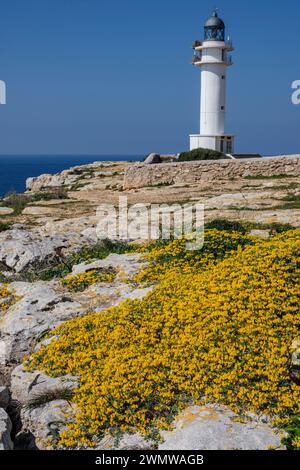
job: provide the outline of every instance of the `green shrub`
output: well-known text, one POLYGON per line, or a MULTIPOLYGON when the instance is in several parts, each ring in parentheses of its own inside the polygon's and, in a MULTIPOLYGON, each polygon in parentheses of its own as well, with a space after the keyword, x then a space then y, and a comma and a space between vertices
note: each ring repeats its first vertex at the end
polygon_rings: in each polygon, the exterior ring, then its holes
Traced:
POLYGON ((295 446, 295 441, 300 439, 300 414, 295 414, 291 419, 290 423, 286 426, 285 425, 284 430, 288 433, 288 437, 284 438, 283 440, 283 444, 286 445, 288 450, 299 450, 299 446, 295 446))
POLYGON ((238 221, 234 221, 223 219, 216 219, 212 221, 205 224, 205 229, 208 230, 212 229, 216 229, 220 231, 234 232, 238 232, 244 234, 246 234, 248 230, 247 229, 244 224, 238 221))
POLYGON ((248 180, 274 180, 287 178, 291 178, 293 176, 285 174, 279 174, 281 175, 276 175, 266 176, 262 175, 252 176, 246 176, 245 179, 248 180))
POLYGON ((1 222, 0 220, 0 232, 5 231, 11 229, 12 225, 10 222, 1 222))
POLYGON ((289 224, 275 223, 267 224, 245 221, 242 222, 234 220, 234 221, 223 219, 215 219, 205 224, 205 230, 216 229, 220 231, 234 232, 238 232, 244 234, 251 232, 251 230, 268 230, 274 235, 284 233, 295 228, 289 224))
POLYGON ((3 284, 8 282, 8 280, 4 274, 0 271, 0 283, 4 283, 3 284))
POLYGON ((14 209, 14 215, 20 215, 28 204, 40 201, 46 201, 54 199, 68 199, 68 195, 66 190, 62 188, 54 188, 51 191, 28 194, 23 193, 19 194, 14 192, 7 194, 4 201, 5 206, 14 209))
POLYGON ((184 152, 179 155, 178 161, 182 162, 186 161, 207 160, 214 160, 225 159, 227 158, 224 154, 217 151, 212 150, 210 149, 200 148, 188 152, 184 152))
POLYGON ((39 280, 47 281, 56 278, 61 278, 66 276, 72 272, 73 266, 82 263, 106 258, 111 253, 123 254, 129 252, 135 251, 136 247, 133 245, 129 245, 124 242, 113 242, 109 240, 103 240, 91 246, 84 247, 77 252, 59 260, 55 259, 45 263, 45 266, 25 273, 26 280, 33 282, 39 280))
POLYGON ((6 196, 5 201, 5 206, 8 207, 12 208, 14 211, 14 215, 20 215, 28 203, 28 197, 24 194, 11 193, 6 196))

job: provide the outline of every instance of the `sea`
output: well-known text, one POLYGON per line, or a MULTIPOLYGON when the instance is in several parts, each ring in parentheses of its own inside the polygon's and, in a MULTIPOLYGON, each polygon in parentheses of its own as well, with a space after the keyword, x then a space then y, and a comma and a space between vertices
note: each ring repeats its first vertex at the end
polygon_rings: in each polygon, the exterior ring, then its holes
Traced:
POLYGON ((16 192, 20 193, 25 191, 26 187, 25 183, 27 178, 41 175, 46 173, 51 174, 57 173, 74 166, 87 164, 99 161, 142 161, 143 155, 89 155, 78 155, 74 156, 68 155, 57 155, 51 156, 47 155, 0 155, 0 198, 12 192, 16 192))

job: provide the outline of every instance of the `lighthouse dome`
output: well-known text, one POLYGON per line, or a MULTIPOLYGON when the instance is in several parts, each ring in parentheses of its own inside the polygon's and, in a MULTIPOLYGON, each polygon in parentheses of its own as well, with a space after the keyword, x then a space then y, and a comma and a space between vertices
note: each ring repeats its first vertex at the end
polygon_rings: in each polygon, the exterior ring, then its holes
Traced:
POLYGON ((219 18, 218 15, 217 11, 214 11, 211 17, 206 21, 205 26, 206 27, 212 27, 225 28, 225 25, 222 19, 219 18))
POLYGON ((225 35, 225 25, 223 21, 218 15, 217 11, 215 10, 212 15, 206 22, 204 26, 205 34, 205 40, 224 41, 225 35))

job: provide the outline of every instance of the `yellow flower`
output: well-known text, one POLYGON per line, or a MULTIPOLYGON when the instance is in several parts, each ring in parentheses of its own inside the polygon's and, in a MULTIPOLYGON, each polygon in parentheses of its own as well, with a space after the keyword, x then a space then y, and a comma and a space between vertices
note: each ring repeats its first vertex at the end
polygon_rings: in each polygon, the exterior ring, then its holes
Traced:
POLYGON ((295 449, 300 449, 300 436, 297 436, 299 437, 295 437, 292 441, 292 444, 295 449))
POLYGON ((18 299, 17 298, 12 290, 10 289, 8 284, 0 284, 0 312, 4 312, 8 310, 12 305, 16 303, 18 299))
POLYGON ((99 283, 106 282, 110 283, 115 279, 116 275, 115 271, 108 269, 104 270, 96 269, 92 270, 73 276, 69 275, 62 279, 62 284, 70 290, 77 291, 81 291, 85 290, 88 286, 99 283))

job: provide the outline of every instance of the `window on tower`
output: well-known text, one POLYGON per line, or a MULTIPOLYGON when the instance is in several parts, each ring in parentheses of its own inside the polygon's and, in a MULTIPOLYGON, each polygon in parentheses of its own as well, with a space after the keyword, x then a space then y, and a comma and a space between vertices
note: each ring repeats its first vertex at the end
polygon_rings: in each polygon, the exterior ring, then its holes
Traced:
POLYGON ((224 41, 225 37, 225 32, 224 28, 223 28, 210 27, 205 29, 205 40, 211 40, 224 41))

